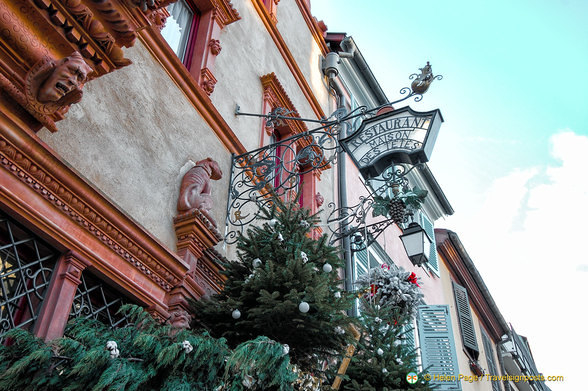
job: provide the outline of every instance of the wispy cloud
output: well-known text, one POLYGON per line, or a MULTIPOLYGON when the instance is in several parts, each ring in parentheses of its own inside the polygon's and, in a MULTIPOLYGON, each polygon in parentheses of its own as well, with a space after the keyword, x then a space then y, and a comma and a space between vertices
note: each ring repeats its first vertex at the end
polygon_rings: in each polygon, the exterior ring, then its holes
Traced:
MULTIPOLYGON (((515 168, 509 174, 494 181, 478 211, 468 219, 456 220, 453 227, 460 236, 490 289, 507 321, 511 322, 517 331, 528 337, 540 371, 548 375, 566 375, 565 390, 581 389, 582 353, 588 350, 588 344, 577 336, 583 335, 581 313, 578 309, 578 300, 588 299, 588 274, 588 261, 586 227, 588 223, 588 182, 585 177, 588 164, 588 137, 563 129, 550 137, 550 152, 557 164, 526 168, 515 168)), ((555 388, 562 386, 551 384, 555 388)))

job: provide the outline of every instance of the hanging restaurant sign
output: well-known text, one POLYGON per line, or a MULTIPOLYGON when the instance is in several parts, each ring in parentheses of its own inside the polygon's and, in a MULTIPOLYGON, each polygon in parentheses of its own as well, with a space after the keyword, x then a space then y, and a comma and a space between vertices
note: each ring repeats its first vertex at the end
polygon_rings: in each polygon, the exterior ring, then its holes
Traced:
POLYGON ((442 115, 438 109, 426 112, 416 112, 409 107, 405 107, 400 109, 384 113, 364 121, 358 130, 351 135, 341 141, 341 145, 352 158, 365 180, 378 176, 387 168, 394 164, 407 163, 414 165, 428 161, 430 157, 440 126, 443 121, 442 115))

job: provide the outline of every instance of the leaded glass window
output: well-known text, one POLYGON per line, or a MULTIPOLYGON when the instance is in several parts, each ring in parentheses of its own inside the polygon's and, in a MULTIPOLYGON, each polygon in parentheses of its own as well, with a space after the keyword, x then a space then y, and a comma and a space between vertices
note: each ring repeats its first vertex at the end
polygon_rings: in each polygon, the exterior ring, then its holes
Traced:
POLYGON ((0 211, 0 341, 9 329, 18 328, 32 331, 47 291, 59 253, 30 231, 0 211))

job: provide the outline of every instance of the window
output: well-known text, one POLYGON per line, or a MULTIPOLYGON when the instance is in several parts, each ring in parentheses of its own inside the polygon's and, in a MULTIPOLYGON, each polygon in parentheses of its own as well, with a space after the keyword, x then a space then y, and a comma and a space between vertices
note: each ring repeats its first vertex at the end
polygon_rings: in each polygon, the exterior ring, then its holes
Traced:
POLYGON ((20 328, 31 331, 37 318, 46 294, 57 259, 58 253, 37 237, 31 232, 0 212, 0 341, 6 332, 14 328, 20 328))
POLYGON ((123 304, 130 303, 116 291, 101 281, 96 277, 90 273, 84 272, 81 277, 81 282, 78 287, 73 302, 69 318, 71 319, 80 317, 99 320, 103 323, 112 327, 123 327, 129 324, 125 316, 116 313, 123 304))
POLYGON ((461 386, 458 377, 459 371, 453 334, 448 305, 425 305, 419 307, 418 312, 417 319, 423 369, 432 376, 431 384, 436 386, 435 390, 446 391, 461 390, 461 386), (453 381, 435 381, 435 376, 450 376, 453 375, 453 381))
MULTIPOLYGON (((261 167, 257 172, 258 176, 266 176, 263 180, 276 188, 281 187, 277 193, 292 201, 300 191, 299 204, 315 213, 317 208, 314 198, 316 191, 316 183, 320 176, 320 169, 311 170, 309 151, 312 151, 309 138, 303 138, 287 141, 266 150, 268 164, 261 167)), ((287 110, 289 116, 300 116, 274 72, 260 77, 263 90, 262 112, 269 113, 279 108, 287 110)), ((301 121, 284 120, 269 127, 264 125, 261 136, 260 147, 271 145, 308 131, 307 126, 301 121)), ((321 169, 325 169, 331 167, 327 165, 321 169)))
POLYGON ((375 247, 379 246, 376 242, 366 249, 360 251, 354 252, 354 274, 356 278, 367 273, 371 268, 378 267, 385 263, 393 266, 393 262, 386 256, 384 261, 377 253, 375 247))
POLYGON ((170 15, 167 19, 164 27, 160 32, 181 61, 189 68, 189 60, 191 60, 192 42, 197 29, 198 15, 186 2, 186 0, 179 0, 166 8, 170 15))
POLYGON ((457 311, 463 344, 464 348, 472 360, 477 360, 479 355, 479 350, 476 337, 474 325, 470 308, 468 296, 466 288, 452 281, 457 311))

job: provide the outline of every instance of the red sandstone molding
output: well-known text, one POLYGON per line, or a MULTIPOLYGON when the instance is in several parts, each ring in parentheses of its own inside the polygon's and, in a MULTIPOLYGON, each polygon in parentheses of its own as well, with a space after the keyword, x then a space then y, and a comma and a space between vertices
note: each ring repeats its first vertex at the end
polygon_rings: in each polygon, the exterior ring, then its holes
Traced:
MULTIPOLYGON (((66 221, 80 228, 93 239, 112 251, 118 256, 121 264, 154 283, 165 291, 169 291, 180 282, 187 271, 187 265, 109 201, 74 172, 64 163, 35 136, 15 128, 16 124, 2 113, 0 117, 0 167, 26 186, 54 208, 53 216, 56 221, 66 221)), ((64 239, 62 227, 46 224, 41 226, 39 221, 44 220, 35 207, 28 207, 23 203, 19 203, 19 198, 31 197, 21 190, 17 195, 6 181, 0 188, 1 198, 19 208, 28 215, 30 221, 51 237, 64 239)), ((94 258, 84 247, 83 243, 63 243, 64 247, 83 253, 89 258, 94 258)), ((112 275, 112 265, 102 265, 94 259, 93 266, 112 275)), ((134 284, 132 276, 124 276, 130 285, 134 284)), ((148 298, 150 293, 138 293, 148 298)))
POLYGON ((47 340, 51 340, 62 336, 68 319, 77 288, 81 281, 81 276, 83 271, 89 264, 89 262, 70 252, 61 257, 58 261, 45 297, 39 317, 35 323, 35 327, 34 334, 38 337, 47 340))
POLYGON ((299 86, 301 87, 302 92, 309 103, 317 118, 321 118, 325 117, 324 111, 323 111, 321 106, 297 64, 292 54, 279 31, 276 25, 272 20, 271 17, 262 0, 251 0, 252 4, 259 15, 264 25, 272 38, 299 86))
MULTIPOLYGON (((264 75, 260 77, 263 89, 264 103, 263 109, 265 113, 269 112, 272 108, 281 107, 293 112, 292 116, 301 117, 274 72, 264 75)), ((308 128, 304 122, 300 121, 287 120, 288 126, 291 131, 291 135, 298 134, 308 131, 308 128)), ((309 146, 312 142, 312 137, 305 137, 300 139, 296 142, 299 147, 309 146)), ((321 172, 332 167, 328 164, 321 168, 313 171, 314 176, 320 179, 321 172)), ((316 150, 317 154, 320 154, 320 151, 316 150)), ((266 133, 268 130, 266 127, 266 133)))
POLYGON ((215 133, 222 143, 224 144, 228 151, 237 154, 244 154, 246 150, 225 120, 213 105, 205 91, 200 87, 195 79, 185 67, 178 58, 169 48, 166 42, 155 27, 149 27, 139 31, 139 39, 143 42, 145 46, 160 63, 170 76, 174 82, 215 133))
POLYGON ((321 50, 322 56, 326 55, 329 51, 321 29, 318 24, 317 20, 312 16, 310 8, 308 4, 307 0, 295 0, 308 27, 312 34, 315 41, 319 46, 321 50))

